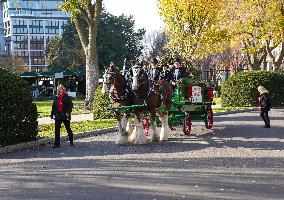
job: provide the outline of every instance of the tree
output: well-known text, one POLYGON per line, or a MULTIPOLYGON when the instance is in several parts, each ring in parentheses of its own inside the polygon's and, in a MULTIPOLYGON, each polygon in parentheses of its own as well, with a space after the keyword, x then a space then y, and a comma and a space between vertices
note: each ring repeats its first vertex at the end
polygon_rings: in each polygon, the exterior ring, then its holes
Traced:
POLYGON ((221 17, 219 17, 222 10, 223 2, 214 0, 158 0, 160 13, 166 25, 166 33, 169 38, 167 46, 172 52, 180 54, 180 56, 192 65, 196 61, 209 54, 223 49, 227 47, 227 32, 225 28, 220 26, 221 17))
POLYGON ((110 63, 112 61, 118 66, 122 66, 124 59, 130 60, 138 58, 142 53, 142 49, 143 47, 141 42, 145 33, 145 29, 139 29, 135 32, 135 21, 132 16, 124 16, 126 15, 115 16, 107 12, 102 12, 102 19, 100 24, 98 28, 98 38, 97 36, 98 47, 99 61, 100 67, 110 63))
POLYGON ((252 69, 260 69, 260 64, 264 62, 265 64, 267 55, 271 57, 276 71, 279 69, 284 56, 284 47, 280 51, 280 55, 276 58, 272 52, 276 47, 283 46, 283 32, 284 17, 283 0, 248 0, 244 1, 234 0, 228 0, 222 16, 223 20, 223 24, 230 32, 233 44, 242 44, 244 50, 246 54, 247 59, 250 64, 252 69))
POLYGON ((80 70, 84 68, 86 62, 85 59, 84 51, 82 48, 74 23, 70 22, 65 28, 65 30, 63 33, 61 37, 56 37, 51 40, 48 44, 46 50, 48 69, 55 72, 61 71, 69 69, 70 70, 80 70))
MULTIPOLYGON (((102 71, 103 67, 113 61, 119 66, 122 66, 124 58, 130 60, 139 57, 142 52, 142 40, 145 30, 141 29, 135 30, 135 22, 131 16, 128 17, 123 15, 119 16, 115 16, 107 12, 103 11, 102 16, 97 35, 97 47, 99 62, 99 66, 102 71)), ((46 53, 48 58, 49 68, 54 71, 58 71, 68 69, 75 70, 80 68, 85 65, 85 60, 83 51, 75 25, 71 21, 67 26, 61 38, 55 38, 49 42, 46 53)), ((82 19, 83 27, 88 25, 82 19)))
POLYGON ((65 0, 61 7, 64 10, 72 14, 72 19, 75 25, 85 54, 86 62, 86 91, 85 106, 90 109, 91 109, 93 101, 94 92, 98 85, 99 77, 99 73, 98 58, 96 41, 97 33, 98 28, 101 17, 102 9, 102 0, 90 1, 92 0, 83 0, 79 1, 75 0, 65 0), (82 21, 80 20, 80 16, 83 16, 84 20, 88 23, 88 28, 87 31, 83 25, 82 27, 82 21))
POLYGON ((15 73, 19 73, 24 71, 28 71, 28 66, 25 66, 25 60, 22 59, 22 58, 15 56, 11 56, 9 57, 2 57, 0 61, 0 68, 3 68, 9 71, 10 72, 15 73))
POLYGON ((163 55, 167 53, 167 49, 166 51, 165 46, 166 44, 168 39, 166 33, 163 31, 154 31, 144 36, 143 41, 143 59, 148 59, 151 57, 155 57, 163 55))
POLYGON ((279 70, 284 58, 284 1, 282 0, 275 0, 271 1, 267 1, 265 2, 269 5, 266 7, 265 6, 267 18, 269 22, 266 27, 267 33, 266 39, 265 41, 267 54, 272 58, 272 61, 274 66, 274 70, 277 71, 279 70), (278 57, 273 54, 273 50, 277 48, 280 48, 278 57))

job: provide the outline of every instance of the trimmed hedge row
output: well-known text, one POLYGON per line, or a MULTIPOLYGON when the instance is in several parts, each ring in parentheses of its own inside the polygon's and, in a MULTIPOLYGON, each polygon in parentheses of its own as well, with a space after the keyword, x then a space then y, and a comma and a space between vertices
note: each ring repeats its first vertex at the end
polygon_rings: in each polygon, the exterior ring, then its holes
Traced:
POLYGON ((0 146, 12 145, 13 144, 31 141, 36 139, 38 133, 37 110, 36 105, 32 101, 32 97, 31 90, 26 81, 11 73, 4 69, 0 68, 0 146))
POLYGON ((100 85, 96 90, 95 97, 94 95, 93 112, 93 116, 94 120, 99 119, 113 119, 114 117, 112 113, 108 110, 107 110, 110 106, 110 101, 108 96, 106 96, 102 95, 102 85, 100 85))
POLYGON ((265 71, 251 71, 247 72, 241 72, 236 74, 232 76, 223 83, 221 91, 221 98, 222 106, 229 107, 258 106, 258 101, 259 93, 257 89, 259 85, 263 86, 268 90, 271 97, 272 102, 272 106, 280 106, 284 105, 284 74, 280 73, 265 71))

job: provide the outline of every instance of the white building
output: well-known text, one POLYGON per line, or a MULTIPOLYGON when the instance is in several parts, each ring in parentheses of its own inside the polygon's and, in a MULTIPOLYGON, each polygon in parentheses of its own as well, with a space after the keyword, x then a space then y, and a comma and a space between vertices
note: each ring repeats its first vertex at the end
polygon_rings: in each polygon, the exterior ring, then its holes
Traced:
POLYGON ((2 56, 6 55, 5 48, 5 43, 4 34, 4 30, 3 17, 2 18, 1 16, 3 16, 3 4, 1 2, 0 4, 0 56, 2 56))
POLYGON ((3 3, 3 11, 4 33, 6 44, 6 50, 8 54, 22 59, 25 66, 28 66, 29 71, 40 71, 47 67, 45 52, 45 49, 49 41, 53 38, 62 34, 65 26, 68 22, 71 16, 60 10, 58 7, 63 1, 47 0, 8 0, 3 3))

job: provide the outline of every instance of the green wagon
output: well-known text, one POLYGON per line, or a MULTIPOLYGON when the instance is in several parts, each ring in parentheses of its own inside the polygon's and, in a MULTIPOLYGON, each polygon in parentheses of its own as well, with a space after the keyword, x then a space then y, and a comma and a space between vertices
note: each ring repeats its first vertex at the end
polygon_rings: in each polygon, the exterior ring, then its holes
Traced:
MULTIPOLYGON (((195 120, 204 121, 206 128, 211 129, 213 126, 213 116, 212 107, 213 103, 212 92, 210 87, 208 83, 187 78, 182 78, 178 83, 174 91, 171 105, 169 115, 169 126, 171 127, 182 126, 184 134, 189 135, 191 134, 192 121, 195 120)), ((147 136, 149 133, 149 123, 147 111, 147 105, 143 104, 144 105, 136 105, 115 107, 109 108, 112 110, 120 110, 128 114, 132 114, 136 108, 144 108, 146 112, 145 113, 145 118, 143 122, 145 133, 147 136)), ((157 116, 156 121, 157 127, 161 124, 157 116)))
POLYGON ((210 87, 208 83, 200 81, 192 80, 188 78, 185 78, 180 80, 177 86, 174 91, 172 103, 170 110, 169 117, 169 125, 173 127, 176 126, 183 126, 183 132, 187 135, 191 134, 192 121, 195 120, 204 121, 206 128, 211 129, 213 126, 213 116, 212 107, 213 103, 212 92, 210 87))

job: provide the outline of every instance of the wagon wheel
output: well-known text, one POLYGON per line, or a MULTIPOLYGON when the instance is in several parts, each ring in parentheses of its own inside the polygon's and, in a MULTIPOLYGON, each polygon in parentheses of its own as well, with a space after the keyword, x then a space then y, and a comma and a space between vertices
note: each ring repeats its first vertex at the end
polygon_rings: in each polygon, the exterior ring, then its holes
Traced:
POLYGON ((189 135, 191 134, 191 130, 192 124, 191 117, 192 116, 188 115, 184 118, 183 123, 183 131, 185 135, 189 135))
POLYGON ((212 129, 213 127, 213 112, 211 106, 208 106, 207 109, 206 114, 205 125, 207 129, 212 129))
POLYGON ((143 128, 145 132, 145 136, 149 136, 149 130, 150 124, 148 119, 146 118, 144 119, 143 120, 143 128))

